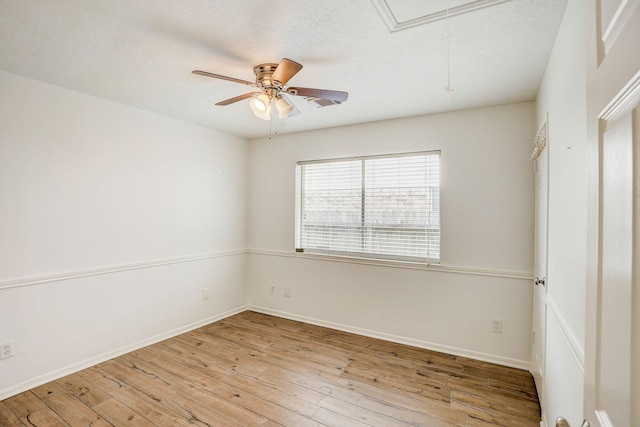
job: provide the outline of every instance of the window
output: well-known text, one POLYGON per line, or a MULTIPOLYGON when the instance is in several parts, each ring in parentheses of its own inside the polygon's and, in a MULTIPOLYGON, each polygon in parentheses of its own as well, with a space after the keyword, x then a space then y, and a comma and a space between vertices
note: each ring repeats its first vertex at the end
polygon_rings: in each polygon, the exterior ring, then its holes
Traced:
POLYGON ((374 258, 396 259, 440 263, 440 151, 316 161, 298 162, 296 172, 296 251, 374 258))

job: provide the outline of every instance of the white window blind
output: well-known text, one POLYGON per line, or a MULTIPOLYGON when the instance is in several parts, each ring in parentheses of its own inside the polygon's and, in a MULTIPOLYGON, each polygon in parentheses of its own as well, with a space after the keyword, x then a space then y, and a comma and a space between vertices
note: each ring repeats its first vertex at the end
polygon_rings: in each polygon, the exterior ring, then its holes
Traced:
POLYGON ((304 162, 298 162, 296 178, 296 248, 300 251, 352 256, 416 260, 437 264, 440 259, 440 151, 304 162))

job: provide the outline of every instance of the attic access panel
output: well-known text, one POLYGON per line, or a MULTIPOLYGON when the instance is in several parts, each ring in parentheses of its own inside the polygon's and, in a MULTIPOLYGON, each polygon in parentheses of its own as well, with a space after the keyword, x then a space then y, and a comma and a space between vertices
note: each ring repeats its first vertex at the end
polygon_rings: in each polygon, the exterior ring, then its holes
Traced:
POLYGON ((435 14, 439 12, 446 11, 447 8, 452 9, 466 4, 473 3, 468 0, 431 0, 426 2, 423 0, 386 0, 386 2, 396 18, 398 22, 402 23, 413 19, 435 14))
POLYGON ((390 32, 394 32, 433 22, 444 19, 448 16, 454 16, 475 11, 510 1, 512 0, 478 0, 474 1, 464 0, 431 0, 427 2, 423 0, 371 0, 374 6, 389 29, 390 32))

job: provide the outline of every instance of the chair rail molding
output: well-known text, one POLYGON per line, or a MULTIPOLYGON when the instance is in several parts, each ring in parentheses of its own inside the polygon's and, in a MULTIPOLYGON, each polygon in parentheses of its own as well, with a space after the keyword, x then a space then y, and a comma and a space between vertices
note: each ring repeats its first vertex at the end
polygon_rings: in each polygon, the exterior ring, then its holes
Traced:
POLYGON ((382 267, 421 270, 445 273, 463 274, 481 276, 517 279, 529 281, 533 281, 533 273, 507 270, 498 270, 464 267, 429 264, 414 262, 352 257, 320 254, 301 253, 292 251, 272 250, 254 248, 250 248, 246 251, 250 254, 280 257, 287 257, 330 262, 336 262, 367 265, 382 267))
POLYGON ((4 289, 36 285, 79 278, 108 274, 140 269, 150 268, 174 264, 198 261, 216 258, 233 256, 245 254, 249 251, 246 248, 229 250, 202 254, 198 254, 169 258, 145 261, 134 263, 117 265, 91 269, 87 269, 57 273, 49 275, 28 277, 16 279, 0 280, 0 290, 4 289))

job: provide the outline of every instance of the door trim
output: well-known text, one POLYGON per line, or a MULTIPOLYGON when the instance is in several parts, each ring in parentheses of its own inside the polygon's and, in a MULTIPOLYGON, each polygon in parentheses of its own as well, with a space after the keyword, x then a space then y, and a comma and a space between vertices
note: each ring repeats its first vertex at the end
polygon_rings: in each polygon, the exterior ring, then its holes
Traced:
POLYGON ((601 120, 607 121, 613 118, 617 115, 626 111, 626 109, 631 107, 638 102, 638 97, 640 97, 640 71, 638 71, 627 83, 605 108, 602 111, 597 117, 601 120))
POLYGON ((580 369, 584 372, 584 359, 585 355, 584 350, 575 336, 572 332, 565 319, 561 314, 561 312, 553 300, 549 295, 546 295, 545 301, 547 305, 548 310, 552 315, 558 325, 563 337, 565 340, 580 369))

